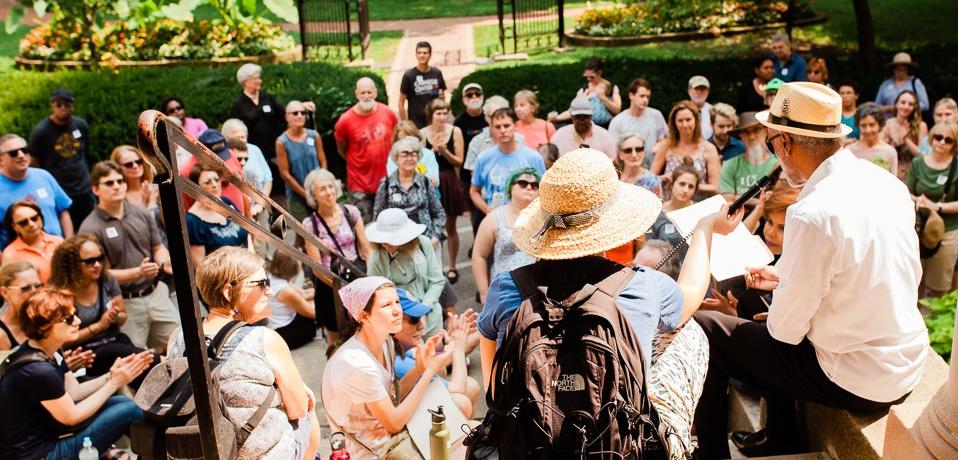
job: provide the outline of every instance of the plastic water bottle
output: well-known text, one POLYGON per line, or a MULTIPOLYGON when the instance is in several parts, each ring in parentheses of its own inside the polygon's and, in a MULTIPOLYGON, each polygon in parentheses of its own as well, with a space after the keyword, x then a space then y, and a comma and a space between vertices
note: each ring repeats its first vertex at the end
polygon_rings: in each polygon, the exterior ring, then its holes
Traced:
POLYGON ((432 419, 432 427, 430 431, 430 456, 431 460, 450 460, 449 437, 449 432, 446 426, 446 418, 441 404, 436 411, 429 411, 432 419))
POLYGON ((330 442, 332 451, 329 460, 351 460, 350 455, 346 448, 346 439, 344 433, 340 432, 336 432, 331 435, 330 442))
POLYGON ((79 460, 99 460, 99 455, 98 450, 92 444, 92 442, 88 436, 83 439, 83 447, 79 454, 79 460))

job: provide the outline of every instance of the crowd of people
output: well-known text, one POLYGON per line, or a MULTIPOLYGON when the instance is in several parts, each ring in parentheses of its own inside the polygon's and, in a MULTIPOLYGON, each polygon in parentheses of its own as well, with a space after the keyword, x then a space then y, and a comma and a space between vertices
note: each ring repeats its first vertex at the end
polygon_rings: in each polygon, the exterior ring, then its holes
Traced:
MULTIPOLYGON (((313 405, 321 400, 332 431, 343 431, 352 458, 416 458, 406 426, 432 380, 442 381, 461 412, 469 418, 495 372, 493 358, 509 332, 509 323, 524 299, 510 272, 535 263, 552 299, 565 299, 580 287, 572 274, 589 269, 591 282, 624 266, 641 267, 617 302, 635 330, 650 379, 650 397, 669 427, 672 459, 692 453, 693 424, 705 459, 728 457, 726 419, 728 378, 779 391, 769 401, 768 429, 732 436, 743 452, 796 452, 793 399, 807 399, 858 409, 886 408, 913 388, 927 342, 915 300, 958 288, 958 186, 954 185, 958 134, 958 105, 950 97, 931 103, 908 53, 896 54, 873 102, 858 103, 865 90, 849 79, 832 85, 824 58, 806 60, 792 49, 787 35, 775 34, 769 54, 757 57, 737 101, 709 101, 709 78, 690 75, 687 99, 655 109, 652 84, 639 76, 621 87, 603 77, 602 59, 586 62, 583 87, 569 94, 569 109, 541 118, 536 92, 521 89, 511 98, 486 94, 477 82, 462 86, 463 113, 454 114, 441 70, 430 65, 431 45, 416 44, 417 65, 401 78, 398 114, 379 101, 374 80, 361 77, 354 87, 356 103, 338 116, 333 132, 337 152, 346 162, 345 178, 331 173, 320 133, 306 126, 313 102, 292 100, 284 104, 264 90, 260 66, 245 63, 237 70, 238 96, 219 127, 187 115, 184 98, 171 95, 157 108, 266 196, 285 194, 284 208, 323 246, 286 238, 329 271, 307 269, 286 253, 267 246, 217 209, 225 205, 265 226, 272 220, 270 207, 228 182, 215 167, 179 150, 178 170, 216 200, 184 198, 190 257, 204 310, 203 333, 211 338, 234 318, 249 324, 229 338, 232 355, 217 373, 230 420, 240 428, 273 386, 280 394, 240 452, 240 458, 313 459, 321 439, 313 405), (722 292, 708 278, 710 236, 730 232, 740 220, 766 243, 777 267, 753 268, 739 285, 722 292), (688 241, 667 215, 718 194, 732 202, 781 164, 784 172, 774 186, 747 202, 743 213, 709 215, 688 241), (830 275, 863 284, 847 267, 903 266, 912 277, 884 299, 846 298, 827 289, 830 275), (878 252, 835 244, 829 261, 794 255, 853 233, 875 229, 834 224, 886 205, 902 215, 882 217, 878 252), (316 339, 324 337, 329 358, 318 393, 305 384, 289 352, 316 339), (877 336, 904 350, 893 364, 869 348, 852 357, 843 351, 877 336), (476 300, 455 289, 461 252, 471 260, 476 300), (941 232, 895 233, 916 211, 925 226, 941 225, 941 232), (462 251, 458 217, 468 215, 475 240, 462 251), (478 346, 483 383, 468 377, 469 355, 478 346), (350 281, 358 268, 365 274, 335 293, 330 271, 350 281), (862 322, 849 325, 845 302, 860 308, 862 322), (853 183, 872 181, 854 190, 838 181, 849 174, 853 183), (842 336, 835 327, 854 328, 860 336, 842 336), (885 365, 909 370, 889 377, 885 365), (337 296, 349 320, 336 313, 337 296)), ((112 458, 124 458, 112 445, 143 412, 116 390, 137 387, 157 363, 185 353, 173 283, 185 274, 173 273, 154 170, 139 149, 118 145, 109 156, 89 151, 90 131, 70 90, 58 89, 49 96, 51 112, 27 137, 14 133, 0 135, 1 293, 0 350, 41 351, 47 358, 16 367, 0 377, 0 405, 11 408, 0 417, 0 458, 76 458, 85 436, 112 458)))

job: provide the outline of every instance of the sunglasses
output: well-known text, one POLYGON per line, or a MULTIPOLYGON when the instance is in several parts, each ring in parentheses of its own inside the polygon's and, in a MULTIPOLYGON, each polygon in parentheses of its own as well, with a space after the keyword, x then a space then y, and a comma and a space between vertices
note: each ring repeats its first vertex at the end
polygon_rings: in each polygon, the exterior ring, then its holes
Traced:
POLYGON ((470 92, 464 94, 464 98, 478 98, 483 96, 483 93, 477 92, 470 92))
POLYGON ((124 184, 125 183, 125 179, 111 179, 113 180, 109 180, 101 181, 100 185, 106 187, 112 187, 116 185, 124 184))
POLYGON ((2 153, 7 155, 13 158, 17 158, 21 153, 29 157, 30 153, 25 146, 20 148, 16 148, 2 152, 2 153))
POLYGON ((40 214, 34 214, 34 215, 14 222, 15 225, 23 227, 32 222, 38 222, 42 219, 40 214))
POLYGON ((258 287, 259 289, 263 291, 267 290, 270 286, 270 281, 268 277, 263 279, 247 282, 248 286, 254 287, 258 287))
POLYGON ((537 181, 518 180, 514 183, 523 189, 530 188, 530 186, 532 190, 539 190, 539 182, 537 181))
POLYGON ((73 102, 61 101, 57 101, 54 105, 58 108, 71 107, 75 106, 73 102))
POLYGON ((122 164, 123 167, 128 169, 132 169, 136 166, 142 166, 144 162, 141 158, 136 160, 130 161, 122 164))
POLYGON ((105 256, 101 254, 101 255, 84 259, 80 259, 80 262, 88 266, 93 266, 98 263, 102 264, 105 260, 105 256))
POLYGON ((218 177, 211 177, 206 180, 201 182, 201 185, 211 185, 220 183, 220 178, 218 177))
POLYGON ((238 162, 239 162, 242 164, 246 163, 248 161, 249 157, 237 157, 238 162))
POLYGON ((167 114, 171 114, 180 111, 184 110, 184 107, 181 105, 177 105, 179 106, 175 106, 167 108, 167 114))
POLYGON ((947 145, 952 145, 955 143, 955 139, 951 137, 947 137, 940 134, 933 134, 932 137, 933 141, 938 142, 943 142, 947 145))
POLYGON ((644 152, 644 146, 639 146, 641 147, 626 147, 621 149, 621 153, 622 152, 626 154, 631 154, 635 153, 635 154, 644 152))
POLYGON ((289 115, 298 116, 306 114, 305 113, 305 111, 291 111, 286 113, 289 115))
POLYGON ((61 320, 64 324, 69 325, 71 325, 79 318, 75 310, 74 312, 72 312, 66 316, 61 320))
POLYGON ((44 285, 41 283, 34 284, 29 284, 21 286, 10 286, 7 288, 16 289, 23 293, 28 293, 37 290, 41 289, 44 285))

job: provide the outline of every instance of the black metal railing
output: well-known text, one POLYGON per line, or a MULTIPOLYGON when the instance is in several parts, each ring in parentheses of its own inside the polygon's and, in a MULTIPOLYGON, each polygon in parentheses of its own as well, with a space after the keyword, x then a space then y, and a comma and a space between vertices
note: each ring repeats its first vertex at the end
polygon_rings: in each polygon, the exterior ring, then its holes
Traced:
POLYGON ((555 46, 563 47, 564 11, 564 0, 497 0, 497 9, 499 24, 499 41, 502 52, 506 53, 510 51, 516 53, 549 48, 555 46))
MULTIPOLYGON (((339 276, 321 264, 253 220, 202 189, 187 177, 178 174, 179 168, 176 152, 182 149, 216 171, 220 177, 235 186, 246 196, 266 204, 264 207, 278 217, 273 225, 282 227, 286 232, 294 232, 307 245, 311 245, 335 261, 340 255, 304 229, 300 223, 282 207, 247 181, 241 174, 237 175, 216 155, 157 110, 148 110, 140 115, 138 125, 138 145, 145 159, 156 171, 160 199, 175 282, 175 289, 195 402, 204 458, 208 460, 226 459, 226 442, 217 443, 214 419, 217 409, 213 405, 212 391, 204 336, 201 325, 201 311, 194 280, 194 268, 189 250, 189 241, 182 198, 184 194, 195 199, 205 199, 214 204, 215 211, 248 231, 251 236, 294 258, 321 276, 317 278, 337 292, 344 282, 339 276)), ((334 306, 340 328, 346 322, 346 314, 338 295, 334 295, 334 306)), ((363 271, 347 260, 339 260, 360 276, 364 276, 363 271)))
POLYGON ((359 57, 364 60, 370 44, 370 33, 367 0, 296 0, 300 21, 300 31, 303 59, 347 59, 351 61, 359 57))

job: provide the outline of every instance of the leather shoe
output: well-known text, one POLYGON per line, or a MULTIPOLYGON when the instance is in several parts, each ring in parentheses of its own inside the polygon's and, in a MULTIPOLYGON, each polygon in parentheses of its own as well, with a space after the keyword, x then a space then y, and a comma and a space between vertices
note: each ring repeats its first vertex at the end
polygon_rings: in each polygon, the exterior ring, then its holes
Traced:
POLYGON ((744 456, 751 457, 767 456, 774 453, 772 447, 768 441, 767 434, 765 428, 755 432, 739 431, 733 432, 731 438, 733 443, 744 456))

